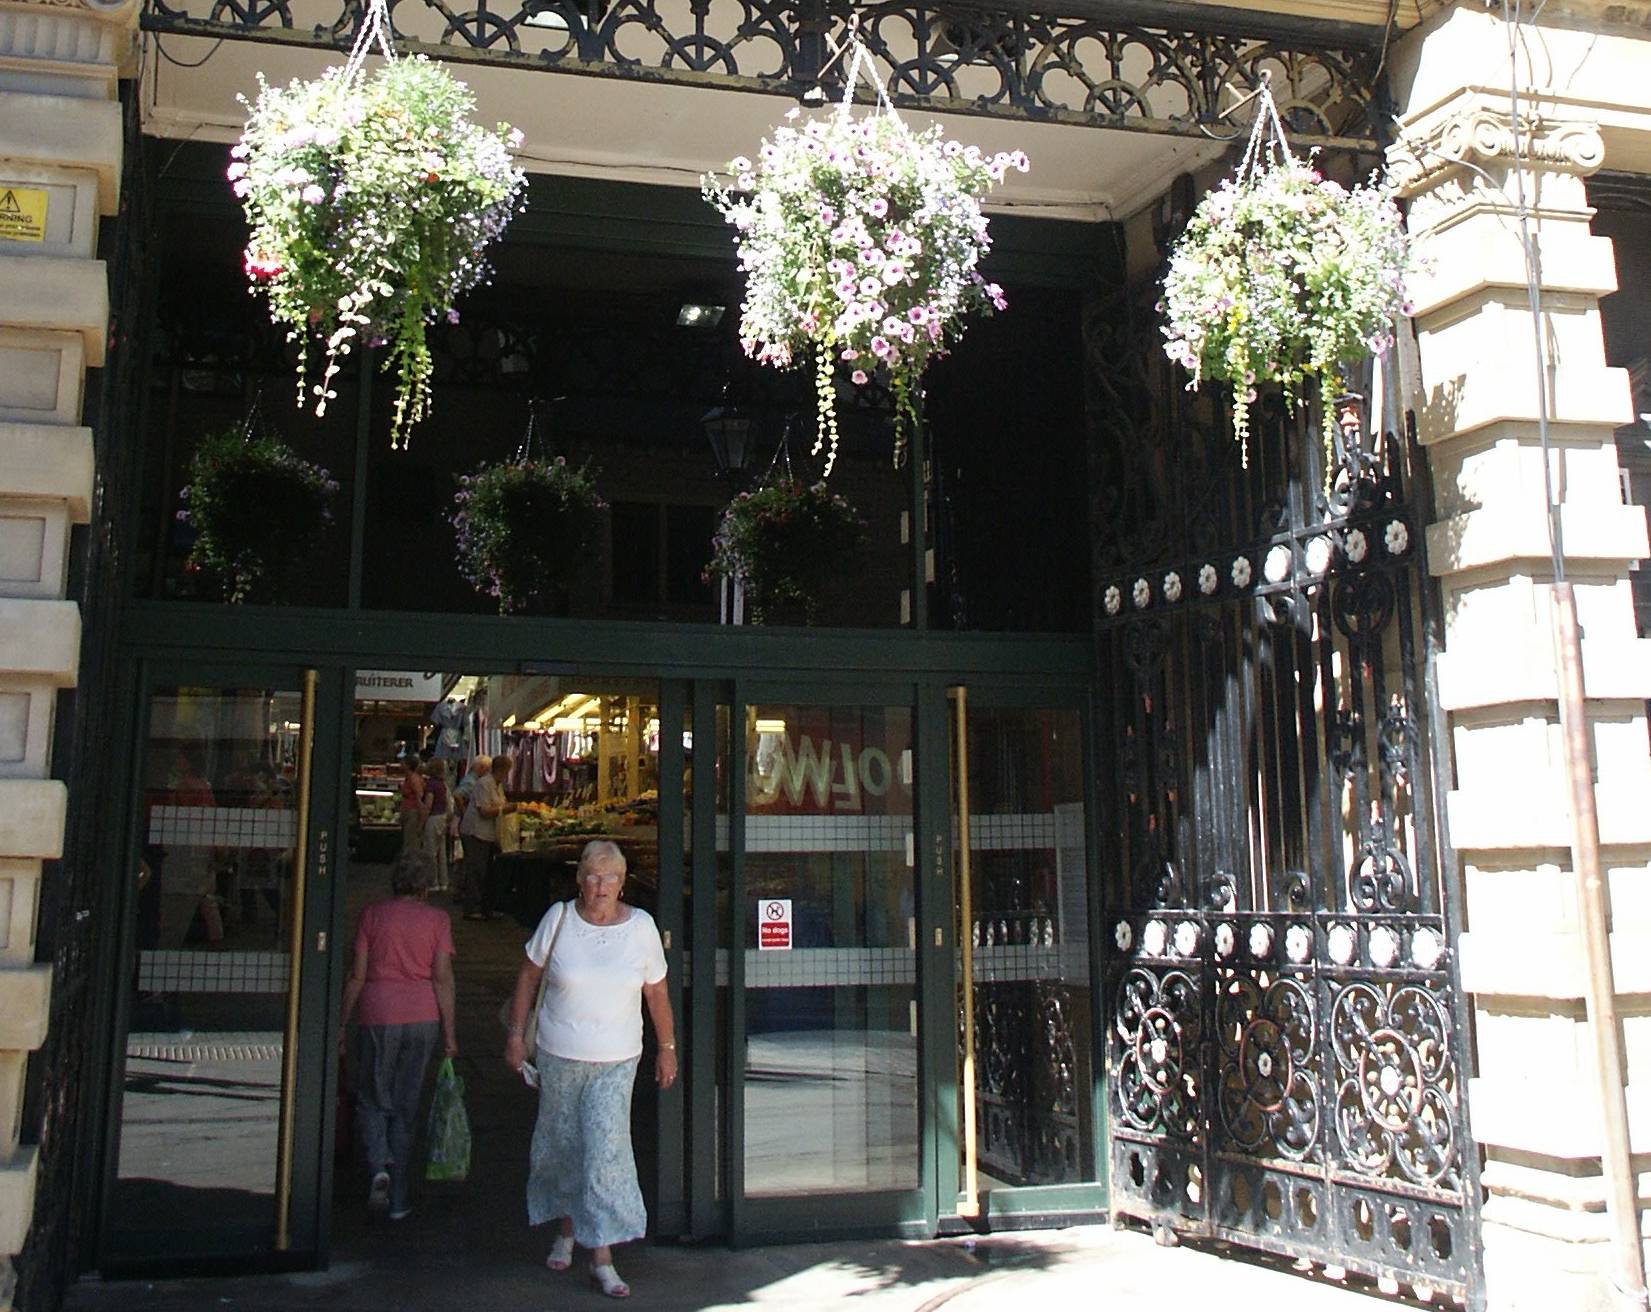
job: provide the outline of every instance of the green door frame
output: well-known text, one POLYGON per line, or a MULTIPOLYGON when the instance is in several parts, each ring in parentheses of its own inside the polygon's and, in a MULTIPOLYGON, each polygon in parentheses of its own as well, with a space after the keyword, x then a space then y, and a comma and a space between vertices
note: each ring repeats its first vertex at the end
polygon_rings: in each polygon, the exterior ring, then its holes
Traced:
POLYGON ((905 706, 912 712, 916 771, 913 824, 915 851, 924 851, 923 835, 933 823, 933 790, 927 783, 919 737, 924 701, 918 679, 830 677, 801 680, 769 677, 736 680, 730 708, 727 766, 732 787, 729 811, 732 861, 727 924, 729 1012, 724 1088, 728 1089, 726 1142, 731 1242, 736 1244, 894 1232, 913 1237, 933 1235, 936 1227, 935 1148, 928 1068, 923 1054, 936 1044, 923 1027, 928 1018, 926 974, 934 953, 926 951, 928 914, 924 907, 921 860, 915 861, 913 874, 920 943, 915 954, 919 1008, 919 1167, 914 1188, 827 1196, 765 1197, 755 1204, 744 1197, 744 1076, 746 1057, 744 820, 746 793, 743 726, 746 707, 763 703, 811 706, 905 706))
POLYGON ((93 1117, 104 1127, 93 1156, 91 1264, 111 1273, 135 1273, 162 1265, 169 1269, 286 1269, 308 1265, 325 1256, 332 1159, 321 1147, 330 1141, 332 1104, 336 1093, 336 1063, 330 1060, 331 1029, 315 1020, 326 1015, 332 969, 327 908, 336 866, 339 798, 326 782, 339 772, 338 707, 342 682, 323 671, 317 681, 313 712, 309 809, 306 843, 307 894, 302 908, 301 952, 291 967, 298 972, 299 1044, 291 1093, 293 1112, 288 1148, 291 1164, 287 1246, 187 1259, 111 1253, 108 1247, 112 1197, 118 1171, 122 1100, 119 1089, 130 1023, 130 991, 125 985, 137 972, 136 885, 122 877, 142 841, 143 792, 142 750, 148 739, 152 697, 165 687, 303 689, 306 666, 260 661, 222 663, 176 657, 138 660, 122 673, 127 699, 114 734, 128 764, 115 843, 110 846, 111 930, 104 959, 111 961, 104 1045, 97 1066, 104 1076, 87 1093, 102 1100, 93 1117))
MULTIPOLYGON (((995 1188, 982 1198, 979 1220, 958 1216, 956 1206, 964 1200, 960 1159, 963 1129, 955 1116, 959 1098, 957 1057, 932 1044, 936 1093, 937 1183, 942 1233, 990 1226, 997 1220, 1024 1226, 1041 1218, 1102 1217, 1108 1208, 1107 1091, 1105 1076, 1105 1017, 1097 1005, 1091 1015, 1091 1102, 1093 1122, 1092 1181, 1067 1184, 995 1188)), ((933 862, 948 911, 946 934, 951 937, 958 927, 953 876, 957 851, 951 826, 950 765, 954 719, 944 700, 948 687, 967 686, 970 709, 1055 709, 1076 711, 1082 729, 1083 777, 1092 778, 1097 749, 1092 686, 1084 681, 1052 680, 1034 687, 986 678, 949 681, 929 693, 941 699, 941 759, 949 763, 942 782, 943 836, 930 839, 945 860, 933 862)), ((1084 798, 1086 865, 1088 872, 1087 922, 1090 945, 1089 986, 1093 999, 1103 998, 1104 956, 1102 891, 1097 866, 1099 823, 1096 794, 1091 788, 1084 798)), ((954 947, 949 938, 945 950, 936 954, 936 1008, 952 1008, 959 981, 954 947)))
MULTIPOLYGON (((331 834, 329 878, 314 882, 306 914, 302 987, 305 1052, 296 1143, 313 1149, 315 1168, 294 1171, 293 1253, 326 1261, 331 1225, 332 1141, 337 1074, 330 1047, 347 963, 341 823, 349 811, 346 737, 355 669, 446 668, 491 673, 644 674, 659 679, 661 717, 660 833, 691 836, 691 858, 669 841, 660 843, 661 932, 669 932, 673 1005, 685 1028, 688 1080, 661 1097, 656 1221, 660 1233, 771 1242, 787 1234, 821 1236, 826 1225, 928 1235, 955 1225, 956 1067, 949 1046, 935 1041, 953 1027, 947 686, 966 682, 982 704, 1076 705, 1084 710, 1087 764, 1095 759, 1089 710, 1092 647, 1087 637, 767 629, 134 602, 122 616, 128 723, 116 727, 127 761, 136 761, 150 689, 168 683, 297 685, 303 668, 319 669, 310 868, 317 869, 316 836, 331 834), (756 696, 790 695, 796 701, 890 698, 913 709, 918 772, 914 828, 922 854, 917 862, 919 1022, 930 1036, 919 1059, 923 1094, 922 1199, 904 1198, 868 1226, 867 1195, 837 1208, 762 1200, 759 1226, 742 1201, 739 1089, 743 1048, 720 1049, 715 981, 719 928, 737 945, 743 925, 718 923, 717 791, 704 771, 691 809, 683 806, 683 730, 703 752, 715 742, 719 707, 741 724, 742 706, 756 696)), ((1035 1190, 996 1211, 1089 1212, 1104 1205, 1104 1123, 1096 1126, 1098 1185, 1035 1190)), ((121 989, 111 989, 105 1076, 93 1094, 104 1098, 102 1148, 114 1148, 120 1108, 112 1081, 121 1068, 127 1019, 121 989)), ((742 889, 743 876, 744 740, 734 733, 728 743, 728 820, 732 893, 742 889)), ((136 768, 125 782, 125 844, 107 872, 111 888, 135 837, 141 784, 136 768)), ((120 893, 119 972, 132 969, 132 897, 120 893)), ((743 955, 730 953, 729 1008, 742 1008, 743 955)), ((89 1175, 90 1196, 100 1209, 113 1176, 107 1161, 89 1175)), ((1099 944, 1099 897, 1091 897, 1092 942, 1099 944)), ((1089 843, 1094 852, 1097 817, 1089 810, 1089 843)))

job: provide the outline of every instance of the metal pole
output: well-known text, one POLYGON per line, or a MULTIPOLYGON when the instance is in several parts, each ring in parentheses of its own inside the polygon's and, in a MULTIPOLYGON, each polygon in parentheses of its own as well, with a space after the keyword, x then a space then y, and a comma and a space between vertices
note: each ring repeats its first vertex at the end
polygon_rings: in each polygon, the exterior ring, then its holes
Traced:
POLYGON ((977 1109, 973 959, 973 925, 967 735, 967 688, 960 685, 947 690, 956 708, 954 729, 957 784, 959 915, 958 939, 962 996, 961 1088, 963 1099, 963 1140, 964 1144, 963 1195, 956 1208, 957 1216, 971 1218, 980 1216, 978 1177, 977 1109))
POLYGON ((296 830, 289 907, 289 979, 282 1061, 282 1078, 275 1195, 276 1213, 276 1251, 286 1251, 290 1246, 290 1222, 294 1145, 294 1129, 301 993, 301 966, 303 947, 312 764, 315 727, 315 706, 318 671, 307 668, 303 674, 301 728, 296 784, 296 830))
POLYGON ((1590 758, 1578 621, 1572 584, 1563 581, 1553 584, 1553 615, 1559 706, 1572 819, 1572 859, 1587 972, 1587 1012, 1594 1039, 1601 1116, 1602 1166, 1614 1253, 1612 1284, 1622 1307, 1646 1308, 1647 1296, 1625 1088, 1624 1065, 1608 927, 1607 891, 1600 870, 1596 798, 1590 758))

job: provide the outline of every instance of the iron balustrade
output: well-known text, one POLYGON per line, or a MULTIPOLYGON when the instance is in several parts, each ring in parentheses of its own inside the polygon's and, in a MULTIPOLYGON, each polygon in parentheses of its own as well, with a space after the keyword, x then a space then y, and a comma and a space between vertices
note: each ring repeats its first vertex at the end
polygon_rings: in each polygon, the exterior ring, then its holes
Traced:
MULTIPOLYGON (((797 97, 816 89, 833 99, 840 94, 844 61, 832 58, 853 21, 898 107, 1182 136, 1231 138, 1239 130, 1220 113, 1267 72, 1281 112, 1298 142, 1373 149, 1380 115, 1376 90, 1381 30, 1186 5, 1181 25, 1168 25, 1152 6, 1069 0, 1050 9, 912 4, 901 0, 853 5, 846 0, 675 0, 475 0, 469 9, 447 0, 391 0, 398 48, 440 59, 797 97)), ((363 21, 365 0, 147 0, 143 28, 160 34, 263 41, 335 51, 349 49, 363 21)))

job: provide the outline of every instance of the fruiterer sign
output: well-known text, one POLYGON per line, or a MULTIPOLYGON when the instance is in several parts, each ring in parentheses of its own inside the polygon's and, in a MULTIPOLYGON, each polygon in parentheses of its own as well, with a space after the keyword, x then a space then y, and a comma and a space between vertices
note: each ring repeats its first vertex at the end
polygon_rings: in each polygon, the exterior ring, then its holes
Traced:
POLYGON ((792 950, 792 901, 788 899, 758 899, 758 947, 762 950, 792 950))
POLYGON ((31 242, 45 241, 48 204, 48 194, 46 190, 0 185, 0 240, 31 242))

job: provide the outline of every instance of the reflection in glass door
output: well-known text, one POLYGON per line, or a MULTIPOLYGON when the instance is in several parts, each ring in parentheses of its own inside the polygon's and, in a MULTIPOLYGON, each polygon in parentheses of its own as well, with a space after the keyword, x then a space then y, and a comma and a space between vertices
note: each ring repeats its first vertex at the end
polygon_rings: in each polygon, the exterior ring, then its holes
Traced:
POLYGON ((287 1175, 281 1165, 291 1134, 294 920, 302 908, 302 833, 314 684, 307 694, 291 688, 158 687, 149 696, 139 799, 136 909, 114 1183, 107 1212, 105 1260, 226 1256, 274 1249, 285 1245, 287 1175))
POLYGON ((1083 791, 1081 714, 1075 709, 981 706, 960 687, 952 690, 953 816, 960 934, 956 963, 960 985, 960 1213, 977 1214, 992 1190, 1082 1183, 1096 1179, 1093 1102, 1094 1067, 1086 826, 1083 791))
POLYGON ((912 712, 910 706, 764 704, 745 708, 743 933, 744 965, 743 1193, 746 1198, 917 1190, 920 1182, 920 1148, 913 826, 912 712))

